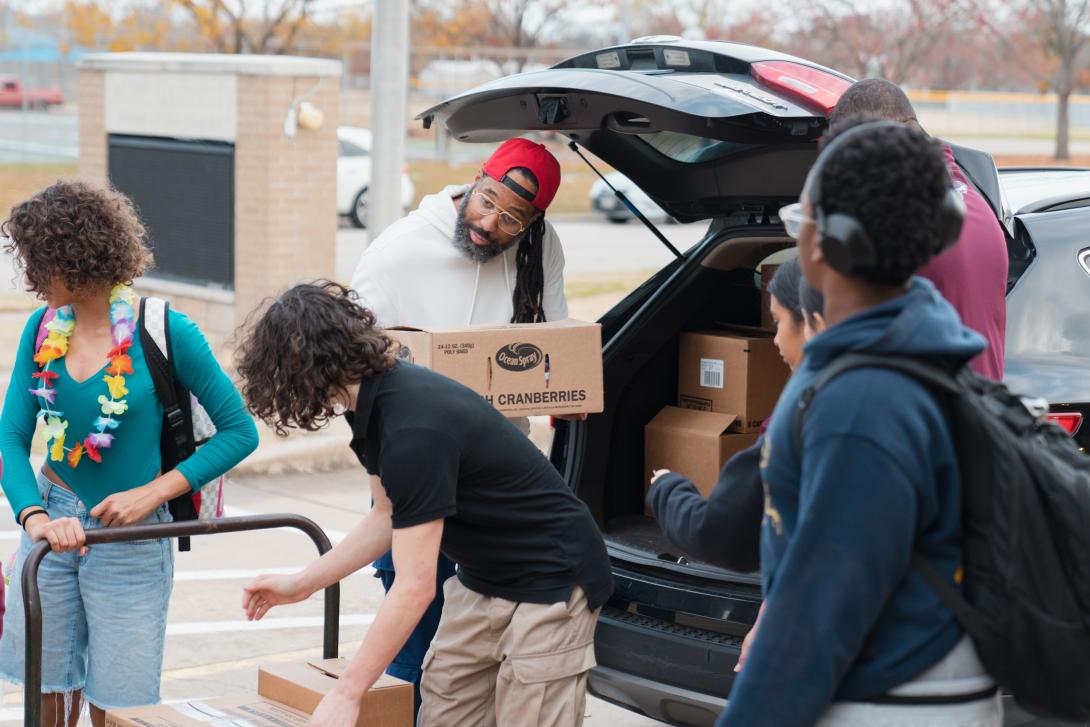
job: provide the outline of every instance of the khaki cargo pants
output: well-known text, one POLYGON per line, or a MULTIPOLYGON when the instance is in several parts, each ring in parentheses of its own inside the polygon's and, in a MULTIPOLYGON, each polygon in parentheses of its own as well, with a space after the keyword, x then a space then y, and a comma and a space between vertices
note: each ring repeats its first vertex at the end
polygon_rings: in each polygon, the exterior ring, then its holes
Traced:
POLYGON ((593 637, 599 611, 589 611, 585 593, 576 586, 569 601, 547 605, 515 602, 483 596, 466 588, 455 576, 444 584, 445 603, 438 630, 423 663, 422 704, 417 723, 418 727, 475 727, 479 725, 510 727, 565 727, 582 725, 584 716, 587 673, 595 664, 593 637))

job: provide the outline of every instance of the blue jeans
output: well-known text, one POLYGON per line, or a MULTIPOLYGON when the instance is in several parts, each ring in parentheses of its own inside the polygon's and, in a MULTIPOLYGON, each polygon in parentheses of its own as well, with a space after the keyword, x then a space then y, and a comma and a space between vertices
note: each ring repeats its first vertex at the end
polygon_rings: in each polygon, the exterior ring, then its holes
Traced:
MULTIPOLYGON (((414 684, 414 717, 419 711, 421 702, 420 687, 422 672, 422 663, 437 630, 444 602, 443 585, 449 578, 455 575, 456 565, 441 553, 437 565, 436 596, 398 654, 386 670, 387 674, 414 684)), ((395 579, 395 572, 390 554, 388 553, 375 562, 376 577, 380 579, 386 592, 390 591, 395 579)))
MULTIPOLYGON (((40 567, 38 578, 42 608, 42 693, 69 693, 82 689, 88 702, 102 709, 138 706, 160 702, 160 682, 168 605, 173 583, 173 549, 171 541, 158 539, 94 545, 84 557, 75 552, 47 554, 40 567)), ((8 604, 0 640, 0 678, 23 684, 25 669, 25 627, 20 573, 33 542, 23 533, 8 591, 8 604)), ((77 517, 86 531, 102 526, 75 495, 38 474, 39 491, 50 518, 77 517)), ((171 516, 165 503, 142 523, 170 522, 171 516)))

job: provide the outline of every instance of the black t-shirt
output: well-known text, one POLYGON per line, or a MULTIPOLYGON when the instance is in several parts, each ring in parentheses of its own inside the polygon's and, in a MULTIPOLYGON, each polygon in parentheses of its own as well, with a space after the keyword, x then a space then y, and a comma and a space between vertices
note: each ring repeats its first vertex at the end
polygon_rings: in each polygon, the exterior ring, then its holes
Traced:
POLYGON ((445 518, 441 551, 459 565, 458 576, 466 587, 481 594, 519 602, 550 603, 568 600, 574 584, 583 588, 592 610, 604 604, 613 588, 605 545, 592 515, 533 443, 480 396, 464 386, 424 368, 400 362, 389 371, 363 382, 352 421, 353 438, 350 446, 368 471, 377 473, 393 506, 392 525, 397 529, 445 518))

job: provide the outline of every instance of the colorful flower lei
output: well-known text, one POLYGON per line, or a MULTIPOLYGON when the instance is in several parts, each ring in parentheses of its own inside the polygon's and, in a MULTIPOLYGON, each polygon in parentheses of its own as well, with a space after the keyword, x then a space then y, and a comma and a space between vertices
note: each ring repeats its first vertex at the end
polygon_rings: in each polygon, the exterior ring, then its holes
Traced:
POLYGON ((85 453, 93 462, 102 462, 100 450, 110 447, 114 438, 109 432, 116 429, 120 423, 117 417, 125 413, 128 407, 125 397, 128 393, 123 375, 133 374, 132 362, 128 352, 132 344, 135 330, 135 294, 131 286, 117 285, 110 292, 110 319, 114 347, 107 355, 106 375, 102 378, 107 384, 110 396, 100 395, 98 399, 102 415, 95 419, 92 426, 96 430, 71 447, 65 447, 66 434, 69 424, 63 417, 63 412, 50 408, 55 402, 56 390, 50 388, 59 375, 49 369, 52 362, 67 354, 70 337, 75 328, 75 315, 70 305, 56 309, 54 317, 45 324, 46 335, 38 341, 34 360, 42 370, 33 374, 39 385, 28 390, 40 399, 41 407, 37 417, 45 420, 44 430, 52 461, 63 461, 66 452, 69 465, 75 469, 85 453))

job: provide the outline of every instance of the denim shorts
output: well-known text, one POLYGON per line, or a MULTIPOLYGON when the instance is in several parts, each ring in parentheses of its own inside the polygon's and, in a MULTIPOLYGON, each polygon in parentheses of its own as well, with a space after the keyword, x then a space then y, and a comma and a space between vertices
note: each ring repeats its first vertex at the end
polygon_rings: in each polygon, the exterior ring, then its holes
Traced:
MULTIPOLYGON (((173 585, 173 547, 170 539, 95 544, 84 557, 75 553, 48 553, 40 566, 38 579, 43 611, 42 693, 67 693, 84 689, 84 698, 96 707, 107 709, 159 703, 160 685, 168 605, 173 585)), ((0 650, 0 678, 20 684, 24 682, 25 627, 20 573, 32 543, 24 532, 8 588, 0 650)), ((77 517, 86 531, 102 527, 75 494, 38 474, 39 491, 50 518, 77 517)), ((172 518, 165 503, 143 523, 170 522, 172 518)))

